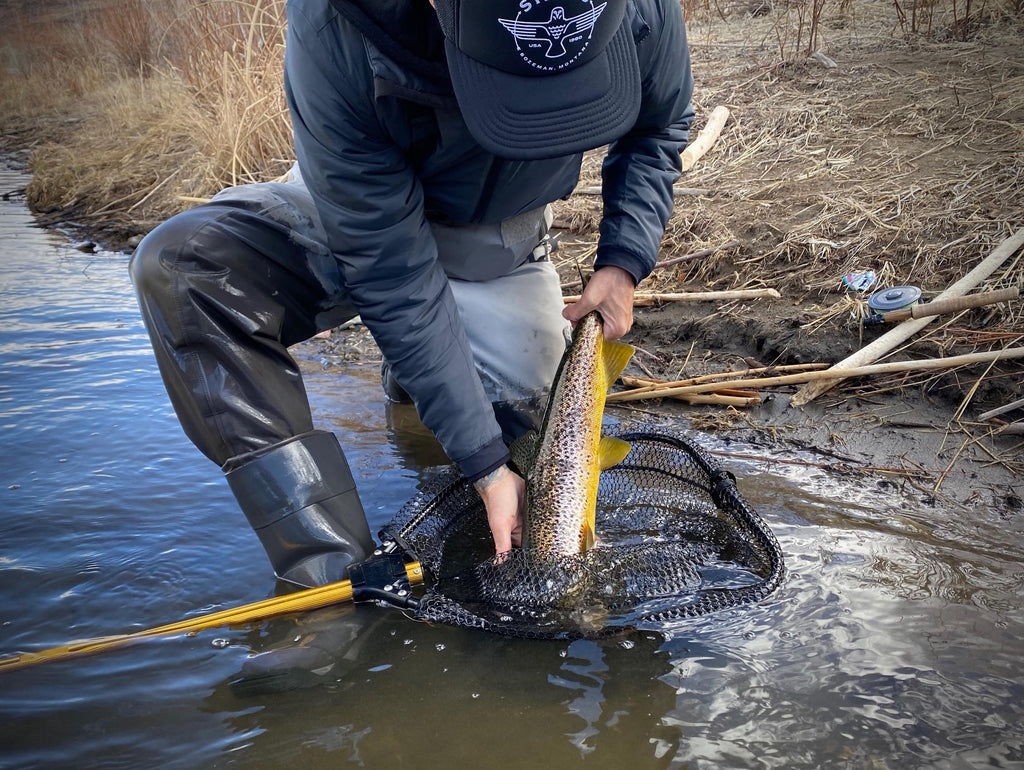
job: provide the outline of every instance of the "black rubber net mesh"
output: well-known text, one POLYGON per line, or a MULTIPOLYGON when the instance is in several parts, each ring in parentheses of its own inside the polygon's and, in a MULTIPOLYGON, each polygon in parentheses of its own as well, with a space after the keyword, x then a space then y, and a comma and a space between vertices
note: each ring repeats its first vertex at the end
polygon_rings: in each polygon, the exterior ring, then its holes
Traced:
POLYGON ((679 436, 633 431, 617 436, 632 445, 624 461, 601 474, 596 517, 597 546, 583 553, 551 559, 540 558, 529 549, 517 549, 496 558, 482 503, 472 486, 453 471, 444 474, 400 511, 382 534, 396 541, 427 570, 427 588, 414 614, 419 619, 522 637, 561 638, 601 636, 631 628, 653 628, 672 620, 700 616, 763 599, 780 584, 784 571, 782 555, 774 534, 739 494, 734 478, 703 451, 679 436))

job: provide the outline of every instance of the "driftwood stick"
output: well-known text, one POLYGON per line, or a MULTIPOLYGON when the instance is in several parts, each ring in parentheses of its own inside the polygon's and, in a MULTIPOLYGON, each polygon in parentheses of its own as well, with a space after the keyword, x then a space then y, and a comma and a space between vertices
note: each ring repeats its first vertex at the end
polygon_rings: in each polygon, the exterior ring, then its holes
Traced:
POLYGON ((747 369, 741 372, 721 372, 697 376, 683 380, 668 381, 622 375, 620 379, 623 384, 634 389, 630 393, 644 392, 676 387, 681 387, 743 376, 744 377, 767 373, 818 370, 827 368, 830 364, 824 363, 811 363, 805 364, 782 365, 747 369))
MULTIPOLYGON (((663 302, 708 301, 720 301, 742 299, 777 298, 781 296, 776 289, 763 289, 733 290, 719 291, 676 293, 639 293, 634 296, 634 306, 648 306, 663 302)), ((579 301, 581 295, 571 295, 563 297, 564 303, 569 304, 579 301)))
POLYGON ((963 310, 1018 299, 1021 290, 1017 287, 1009 287, 1003 289, 975 294, 971 294, 955 298, 915 305, 910 308, 882 313, 881 317, 883 321, 891 322, 956 312, 963 310))
MULTIPOLYGON (((669 397, 691 404, 705 404, 744 407, 760 403, 761 397, 759 393, 750 391, 723 388, 709 393, 685 393, 669 397)), ((637 379, 623 377, 624 384, 628 384, 627 380, 637 379)), ((626 391, 632 395, 638 391, 626 391)), ((650 396, 655 397, 656 393, 650 396)))
POLYGON ((713 392, 717 395, 730 396, 760 400, 760 393, 748 390, 738 390, 727 388, 723 388, 713 392))
POLYGON ((713 383, 708 383, 636 393, 625 391, 607 394, 607 402, 629 401, 649 398, 673 396, 688 393, 710 392, 727 388, 760 388, 771 385, 808 383, 825 379, 846 378, 906 371, 952 368, 965 365, 1024 357, 1024 346, 1003 350, 913 361, 883 363, 852 368, 832 369, 761 378, 749 378, 713 383))
POLYGON ((1024 407, 1024 398, 1020 399, 1004 405, 985 412, 978 416, 978 421, 983 422, 991 418, 1005 413, 1019 407, 1024 407))
MULTIPOLYGON (((801 406, 810 402, 842 380, 838 370, 850 370, 875 361, 915 334, 934 320, 935 315, 903 322, 860 350, 835 365, 837 376, 806 385, 797 392, 791 401, 792 406, 801 406)), ((1024 244, 1024 228, 1000 243, 992 253, 962 278, 936 297, 936 301, 956 298, 962 296, 986 279, 1024 244)))
POLYGON ((741 241, 733 240, 719 246, 703 249, 680 256, 661 261, 655 264, 653 269, 659 269, 684 262, 709 256, 719 251, 733 248, 740 245, 741 241))
POLYGON ((647 306, 665 302, 683 302, 722 301, 767 298, 780 298, 780 294, 776 289, 770 288, 754 289, 673 293, 641 293, 634 296, 634 306, 647 306))
POLYGON ((706 125, 701 130, 695 140, 689 143, 681 155, 683 173, 690 170, 703 155, 707 153, 717 140, 730 116, 730 111, 726 107, 719 105, 713 111, 706 125))
POLYGON ((760 403, 760 396, 735 396, 726 394, 710 393, 708 394, 685 394, 673 397, 694 405, 714 405, 740 407, 747 407, 760 403))

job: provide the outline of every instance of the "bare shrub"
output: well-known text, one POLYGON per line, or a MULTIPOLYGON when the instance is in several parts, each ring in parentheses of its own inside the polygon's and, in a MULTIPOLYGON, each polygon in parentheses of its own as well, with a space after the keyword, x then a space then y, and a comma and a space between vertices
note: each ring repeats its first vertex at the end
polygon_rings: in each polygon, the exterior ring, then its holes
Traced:
POLYGON ((985 23, 1024 15, 1024 0, 892 0, 897 22, 905 40, 921 38, 927 41, 949 39, 965 42, 971 39, 985 23))
POLYGON ((819 48, 819 35, 826 7, 830 0, 790 0, 775 8, 773 28, 780 56, 783 61, 790 61, 809 56, 819 48))

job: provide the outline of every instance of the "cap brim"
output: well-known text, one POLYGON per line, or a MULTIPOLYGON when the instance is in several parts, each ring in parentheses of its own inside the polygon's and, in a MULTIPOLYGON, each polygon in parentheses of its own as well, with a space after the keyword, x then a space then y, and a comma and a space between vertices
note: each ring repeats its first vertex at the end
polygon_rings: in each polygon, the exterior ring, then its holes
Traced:
POLYGON ((633 126, 640 109, 641 85, 635 46, 628 22, 625 18, 603 52, 584 64, 562 73, 534 77, 514 75, 483 65, 461 53, 450 41, 446 40, 448 64, 457 100, 469 130, 484 149, 503 157, 528 160, 566 156, 602 146, 620 137, 633 126))

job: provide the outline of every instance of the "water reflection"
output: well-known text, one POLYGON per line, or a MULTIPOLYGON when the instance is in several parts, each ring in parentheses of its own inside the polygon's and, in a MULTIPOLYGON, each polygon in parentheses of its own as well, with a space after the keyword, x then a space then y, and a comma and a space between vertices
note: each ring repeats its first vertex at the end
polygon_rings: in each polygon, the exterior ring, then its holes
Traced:
MULTIPOLYGON (((371 767, 396 763, 400 766, 511 767, 572 767, 591 754, 632 767, 658 767, 651 737, 661 729, 661 715, 674 704, 673 689, 651 678, 668 665, 668 657, 652 635, 628 642, 542 642, 489 638, 484 646, 473 631, 412 624, 391 612, 377 611, 381 616, 367 628, 372 637, 348 663, 345 675, 319 688, 317 699, 298 691, 261 698, 263 708, 231 716, 231 730, 246 737, 237 752, 240 766, 275 767, 299 756, 316 764, 349 760, 371 767)), ((233 689, 225 682, 209 698, 206 706, 217 713, 238 702, 233 689)))

